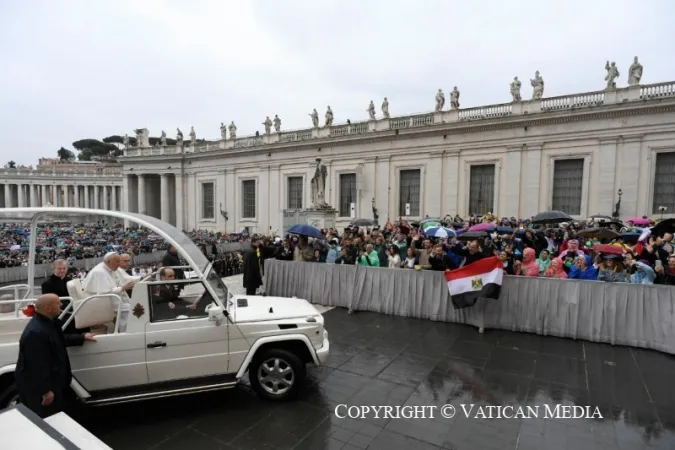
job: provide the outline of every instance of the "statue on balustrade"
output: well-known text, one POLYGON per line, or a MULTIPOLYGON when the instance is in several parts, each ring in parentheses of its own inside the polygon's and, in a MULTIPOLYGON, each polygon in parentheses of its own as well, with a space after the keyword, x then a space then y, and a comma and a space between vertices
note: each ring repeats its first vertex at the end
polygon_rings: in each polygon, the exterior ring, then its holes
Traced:
POLYGON ((369 115, 370 120, 375 120, 376 118, 376 116, 374 102, 371 100, 368 108, 367 111, 369 115))
POLYGON ((435 105, 435 111, 438 112, 442 111, 443 108, 445 104, 445 97, 443 92, 442 89, 438 89, 438 91, 435 97, 436 104, 435 105))
POLYGON ((177 145, 180 145, 179 146, 183 144, 183 134, 179 127, 178 129, 177 127, 177 135, 176 137, 177 145))
POLYGON ((266 135, 270 135, 271 133, 272 122, 268 115, 265 121, 264 120, 263 124, 265 128, 265 133, 266 135))
POLYGON ((325 185, 327 177, 327 169, 325 165, 321 164, 321 158, 317 158, 316 161, 317 164, 314 176, 311 181, 312 204, 314 208, 327 208, 331 207, 325 202, 325 185))
POLYGON ((454 110, 458 110, 460 105, 459 102, 460 93, 456 85, 454 87, 450 94, 450 100, 451 108, 454 110))
POLYGON ((544 90, 544 79, 540 76, 540 72, 536 70, 534 79, 531 79, 531 85, 533 88, 533 92, 532 99, 534 100, 542 98, 544 90))
POLYGON ((332 110, 330 106, 327 106, 327 110, 325 116, 325 126, 332 126, 334 118, 334 116, 332 110))
POLYGON ((389 107, 389 103, 387 98, 385 97, 382 104, 381 108, 384 118, 390 118, 389 107))
POLYGON ((236 139, 237 132, 237 128, 234 122, 235 121, 232 121, 228 128, 230 135, 230 139, 234 140, 235 139, 236 139))
POLYGON ((160 141, 160 143, 162 146, 166 146, 167 144, 167 138, 166 133, 163 129, 161 132, 160 141))
POLYGON ((280 133, 281 124, 281 120, 276 113, 273 121, 275 130, 276 133, 280 133))
POLYGON ((125 148, 125 149, 129 148, 130 144, 130 140, 129 139, 128 134, 125 134, 124 138, 123 139, 123 144, 125 148))
POLYGON ((313 112, 309 114, 312 120, 313 126, 313 127, 318 128, 319 124, 319 118, 318 113, 316 109, 313 109, 313 112))
POLYGON ((140 129, 135 131, 136 133, 137 147, 141 147, 143 142, 143 137, 142 130, 140 129))
POLYGON ((227 126, 223 124, 225 123, 223 122, 221 122, 220 131, 222 140, 226 140, 227 138, 227 126))
POLYGON ((638 61, 638 57, 635 55, 634 60, 629 69, 629 74, 628 83, 630 86, 639 85, 643 72, 643 67, 638 61))
POLYGON ((522 100, 520 92, 521 88, 521 82, 519 81, 517 75, 512 82, 510 84, 510 92, 512 96, 512 101, 514 102, 518 102, 522 100))
POLYGON ((606 89, 616 89, 616 81, 620 75, 617 67, 616 66, 615 62, 610 63, 608 60, 606 63, 605 69, 607 73, 605 80, 607 82, 606 89))
POLYGON ((194 146, 196 142, 196 133, 194 129, 194 126, 191 127, 190 135, 191 141, 191 145, 194 146))

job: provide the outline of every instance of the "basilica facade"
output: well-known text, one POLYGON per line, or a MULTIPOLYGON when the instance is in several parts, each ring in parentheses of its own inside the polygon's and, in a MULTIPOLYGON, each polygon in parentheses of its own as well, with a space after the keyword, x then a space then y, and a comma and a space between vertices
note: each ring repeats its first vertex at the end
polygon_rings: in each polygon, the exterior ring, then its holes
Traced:
POLYGON ((650 85, 639 85, 551 98, 518 99, 510 103, 462 109, 453 101, 449 111, 441 105, 432 113, 409 116, 376 118, 371 110, 368 121, 339 124, 323 123, 304 130, 287 131, 267 126, 263 135, 227 137, 208 143, 182 142, 174 146, 128 148, 121 159, 123 183, 121 205, 124 210, 152 215, 184 229, 207 229, 230 232, 284 232, 285 217, 315 207, 311 184, 317 168, 325 166, 325 202, 335 210, 336 226, 345 226, 355 217, 372 218, 375 211, 381 224, 388 218, 481 214, 526 218, 546 209, 562 210, 579 219, 598 214, 609 215, 617 212, 622 217, 672 215, 675 211, 675 81, 650 85))

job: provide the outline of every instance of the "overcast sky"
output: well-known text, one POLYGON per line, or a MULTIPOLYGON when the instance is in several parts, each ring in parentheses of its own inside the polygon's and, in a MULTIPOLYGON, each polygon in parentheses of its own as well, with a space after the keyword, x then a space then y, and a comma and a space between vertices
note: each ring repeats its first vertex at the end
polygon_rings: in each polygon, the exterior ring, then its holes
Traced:
POLYGON ((369 100, 375 101, 379 117, 382 98, 388 96, 392 116, 433 110, 435 92, 440 87, 447 95, 455 85, 459 86, 461 108, 510 102, 509 83, 515 75, 523 81, 523 98, 531 98, 529 80, 538 69, 546 81, 545 97, 604 89, 605 61, 616 61, 620 71, 619 86, 625 86, 628 67, 636 54, 644 66, 643 84, 675 80, 675 11, 671 0, 624 1, 505 1, 289 0, 274 1, 178 0, 0 0, 0 160, 35 165, 40 156, 55 156, 57 149, 79 139, 131 134, 135 128, 146 127, 154 137, 164 130, 173 138, 179 126, 186 137, 193 124, 198 138, 218 139, 220 122, 236 121, 239 137, 263 130, 264 117, 279 114, 283 129, 310 128, 312 108, 317 108, 322 121, 327 104, 332 106, 336 122, 366 119, 369 100))

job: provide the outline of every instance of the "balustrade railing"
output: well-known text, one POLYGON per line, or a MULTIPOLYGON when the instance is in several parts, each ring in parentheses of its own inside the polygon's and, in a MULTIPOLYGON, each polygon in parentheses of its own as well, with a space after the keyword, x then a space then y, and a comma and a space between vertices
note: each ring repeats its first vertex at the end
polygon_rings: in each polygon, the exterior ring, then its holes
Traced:
POLYGON ((604 103, 605 93, 604 91, 598 91, 596 92, 586 93, 542 99, 541 104, 541 111, 549 111, 569 109, 584 107, 600 106, 604 103))
POLYGON ((641 85, 640 92, 640 98, 645 100, 666 97, 675 96, 675 82, 668 82, 664 83, 660 83, 642 86, 641 85))
POLYGON ((364 123, 359 123, 351 124, 349 128, 350 129, 349 133, 352 134, 360 134, 367 133, 369 129, 368 127, 368 123, 364 123))
POLYGON ((389 127, 391 130, 409 128, 410 126, 411 121, 411 117, 398 117, 400 118, 396 118, 390 119, 389 123, 389 127))
POLYGON ((349 132, 349 125, 342 125, 344 126, 339 126, 331 127, 330 132, 330 136, 333 137, 344 136, 348 134, 349 132))

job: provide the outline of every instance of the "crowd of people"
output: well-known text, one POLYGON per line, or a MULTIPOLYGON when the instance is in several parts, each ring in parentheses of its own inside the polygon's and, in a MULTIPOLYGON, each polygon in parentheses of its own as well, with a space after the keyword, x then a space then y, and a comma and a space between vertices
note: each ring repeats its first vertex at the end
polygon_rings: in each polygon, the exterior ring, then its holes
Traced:
POLYGON ((675 258, 673 236, 674 220, 663 221, 661 229, 639 242, 641 235, 655 225, 654 220, 644 228, 635 226, 633 222, 622 223, 609 217, 584 221, 560 223, 556 225, 536 226, 529 221, 512 218, 498 219, 489 214, 464 221, 459 218, 445 220, 437 219, 426 219, 420 222, 389 222, 383 227, 350 227, 340 234, 336 229, 321 230, 322 237, 308 238, 304 236, 288 235, 284 238, 261 238, 260 245, 264 273, 264 260, 271 258, 293 261, 358 265, 399 269, 446 271, 456 269, 485 257, 498 256, 503 263, 504 273, 510 275, 650 284, 675 285, 675 258), (468 231, 480 222, 485 232, 468 231), (440 226, 425 227, 430 221, 439 222, 440 226), (448 237, 435 237, 440 234, 448 237))

